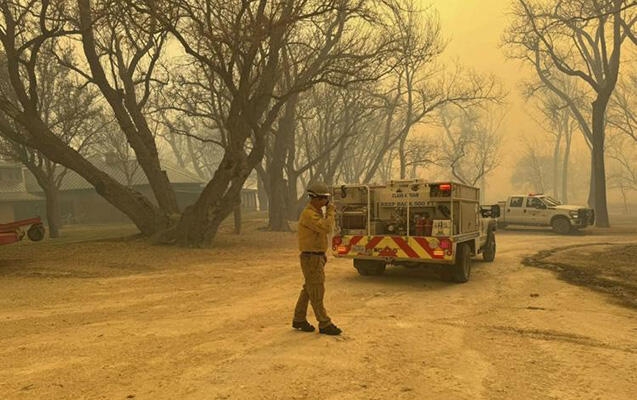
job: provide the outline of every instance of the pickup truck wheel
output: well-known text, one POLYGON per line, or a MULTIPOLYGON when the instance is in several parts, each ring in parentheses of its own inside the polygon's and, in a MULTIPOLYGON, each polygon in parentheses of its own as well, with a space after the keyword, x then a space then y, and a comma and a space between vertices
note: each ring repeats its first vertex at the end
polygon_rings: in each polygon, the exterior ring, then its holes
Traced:
POLYGON ((368 260, 354 259, 353 263, 359 274, 363 276, 372 275, 382 275, 386 269, 386 265, 384 261, 368 260))
POLYGON ((552 228, 556 233, 564 235, 569 233, 571 230, 571 225, 567 218, 563 217, 555 217, 551 223, 552 228))
POLYGON ((492 230, 487 235, 487 239, 483 251, 483 260, 487 262, 493 262, 495 258, 496 252, 496 240, 495 235, 492 230))
POLYGON ((453 280, 458 283, 464 283, 468 281, 470 277, 471 269, 471 250, 470 246, 466 243, 462 243, 457 245, 455 263, 453 269, 453 280))

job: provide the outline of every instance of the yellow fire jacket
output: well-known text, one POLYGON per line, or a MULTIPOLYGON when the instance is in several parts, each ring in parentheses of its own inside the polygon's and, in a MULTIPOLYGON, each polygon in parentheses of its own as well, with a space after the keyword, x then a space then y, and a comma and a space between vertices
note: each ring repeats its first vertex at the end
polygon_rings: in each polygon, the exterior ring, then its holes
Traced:
POLYGON ((299 219, 298 226, 298 231, 299 249, 303 252, 326 252, 328 245, 328 236, 332 231, 335 220, 335 211, 333 207, 328 207, 325 218, 320 210, 315 209, 309 202, 302 212, 299 219))

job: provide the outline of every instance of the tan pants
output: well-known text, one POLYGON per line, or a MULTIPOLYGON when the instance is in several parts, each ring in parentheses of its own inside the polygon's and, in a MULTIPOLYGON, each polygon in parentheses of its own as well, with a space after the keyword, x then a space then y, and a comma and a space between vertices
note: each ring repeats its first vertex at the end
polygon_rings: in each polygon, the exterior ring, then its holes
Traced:
POLYGON ((319 323, 319 327, 322 328, 329 326, 331 321, 324 307, 323 301, 325 290, 324 284, 325 280, 324 268, 326 261, 325 255, 304 254, 300 254, 300 262, 305 281, 296 305, 294 315, 294 321, 300 322, 306 320, 307 315, 308 301, 312 306, 315 316, 319 323))

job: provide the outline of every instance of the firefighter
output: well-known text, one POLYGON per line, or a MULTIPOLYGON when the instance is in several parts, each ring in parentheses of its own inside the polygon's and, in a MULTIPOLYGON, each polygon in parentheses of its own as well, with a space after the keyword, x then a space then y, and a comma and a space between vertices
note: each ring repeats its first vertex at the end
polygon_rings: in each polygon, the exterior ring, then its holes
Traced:
POLYGON ((306 320, 308 301, 312 306, 315 316, 319 323, 319 334, 338 335, 343 331, 331 322, 323 303, 325 288, 324 284, 325 278, 324 268, 326 261, 326 252, 328 244, 328 236, 331 232, 334 225, 335 207, 328 202, 330 194, 327 185, 321 182, 316 182, 308 186, 307 191, 310 200, 300 215, 298 226, 298 237, 300 253, 300 263, 304 278, 304 284, 299 296, 295 309, 292 327, 305 332, 313 332, 316 328, 306 320), (325 206, 325 213, 322 211, 325 206))

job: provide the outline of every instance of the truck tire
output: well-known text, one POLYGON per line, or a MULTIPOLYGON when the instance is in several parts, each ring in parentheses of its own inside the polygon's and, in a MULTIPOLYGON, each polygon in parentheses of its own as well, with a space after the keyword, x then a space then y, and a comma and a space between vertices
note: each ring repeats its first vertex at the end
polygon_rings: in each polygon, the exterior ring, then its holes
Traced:
POLYGON ((487 239, 483 251, 483 260, 487 262, 493 262, 495 258, 496 252, 496 240, 495 235, 493 231, 489 231, 487 235, 487 239))
POLYGON ((31 225, 31 227, 27 230, 27 234, 28 238, 32 241, 41 241, 44 237, 45 233, 45 229, 43 225, 39 223, 37 224, 31 225))
POLYGON ((386 269, 386 265, 384 261, 368 260, 358 259, 354 259, 353 262, 354 266, 357 270, 359 274, 363 276, 372 275, 382 275, 386 269))
POLYGON ((471 249, 468 243, 461 243, 457 245, 455 262, 453 268, 453 280, 458 283, 464 283, 468 281, 470 277, 471 269, 471 249))
POLYGON ((554 218, 551 222, 551 226, 554 232, 564 235, 569 233, 571 230, 571 225, 569 221, 566 217, 559 216, 554 218))

